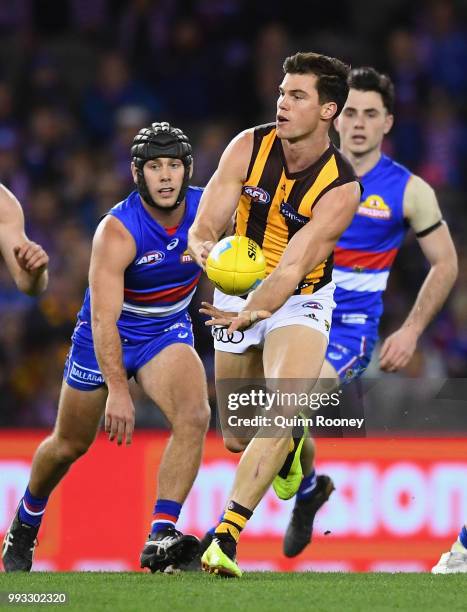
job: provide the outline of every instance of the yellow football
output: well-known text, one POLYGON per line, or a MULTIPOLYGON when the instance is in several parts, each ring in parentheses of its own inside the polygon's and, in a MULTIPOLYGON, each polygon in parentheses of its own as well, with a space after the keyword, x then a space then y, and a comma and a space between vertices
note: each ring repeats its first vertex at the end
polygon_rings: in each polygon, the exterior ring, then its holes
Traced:
POLYGON ((256 288, 264 278, 266 273, 266 261, 259 245, 250 238, 243 236, 230 236, 224 238, 215 245, 207 258, 206 271, 208 277, 216 287, 226 294, 233 295, 244 295, 256 288))

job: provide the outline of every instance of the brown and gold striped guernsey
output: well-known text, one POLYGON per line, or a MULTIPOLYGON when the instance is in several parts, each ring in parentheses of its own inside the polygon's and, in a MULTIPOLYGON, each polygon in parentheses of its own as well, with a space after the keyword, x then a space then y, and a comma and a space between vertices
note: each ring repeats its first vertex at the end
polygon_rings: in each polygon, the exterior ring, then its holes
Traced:
MULTIPOLYGON (((236 218, 236 234, 250 237, 262 247, 267 263, 268 274, 276 267, 291 237, 312 219, 314 206, 322 195, 334 187, 358 180, 350 164, 332 143, 317 162, 300 172, 290 173, 287 169, 282 144, 276 134, 275 123, 255 127, 253 152, 237 209, 236 218)), ((333 262, 332 255, 308 273, 297 288, 295 294, 311 294, 331 281, 333 262)))

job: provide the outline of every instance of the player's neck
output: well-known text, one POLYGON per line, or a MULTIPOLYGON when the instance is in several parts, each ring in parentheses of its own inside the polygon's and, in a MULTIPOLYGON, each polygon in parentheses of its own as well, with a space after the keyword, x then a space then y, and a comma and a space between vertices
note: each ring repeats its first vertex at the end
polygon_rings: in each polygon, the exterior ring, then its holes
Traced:
POLYGON ((350 151, 343 148, 342 151, 345 156, 350 161, 355 172, 358 177, 360 177, 366 174, 376 166, 379 161, 381 157, 381 149, 377 148, 362 155, 355 154, 350 151))
POLYGON ((299 172, 307 168, 316 162, 328 148, 330 143, 328 133, 320 134, 313 133, 313 135, 302 140, 292 141, 283 139, 281 140, 288 171, 294 173, 299 172))
POLYGON ((143 205, 146 210, 150 215, 157 223, 163 227, 167 228, 171 228, 179 225, 184 216, 186 204, 184 200, 175 210, 169 212, 165 212, 147 204, 143 200, 143 205))

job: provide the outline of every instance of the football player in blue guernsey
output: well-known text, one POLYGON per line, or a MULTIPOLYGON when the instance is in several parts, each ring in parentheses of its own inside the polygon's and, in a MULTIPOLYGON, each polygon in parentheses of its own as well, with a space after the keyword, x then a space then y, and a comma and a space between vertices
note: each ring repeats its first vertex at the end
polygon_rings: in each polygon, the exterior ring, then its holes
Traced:
POLYGON ((210 414, 204 368, 194 349, 191 322, 187 309, 202 270, 186 255, 188 230, 195 216, 202 190, 188 185, 192 171, 192 147, 183 131, 164 123, 155 123, 139 132, 133 141, 131 169, 137 189, 108 212, 101 221, 94 236, 89 275, 90 283, 80 312, 66 363, 57 419, 53 433, 43 441, 34 455, 30 480, 4 542, 3 559, 5 571, 30 571, 36 538, 49 496, 74 462, 88 450, 96 435, 103 414, 110 441, 132 443, 135 411, 127 380, 133 377, 164 414, 171 425, 172 434, 159 467, 157 495, 150 535, 141 555, 141 566, 156 571, 191 560, 198 550, 199 542, 194 536, 181 534, 175 527, 182 505, 190 490, 198 470, 210 414))
MULTIPOLYGON (((341 150, 351 163, 364 188, 362 200, 353 221, 337 242, 334 253, 335 307, 326 358, 320 376, 327 391, 337 388, 340 384, 360 376, 368 365, 378 337, 378 328, 383 309, 383 295, 392 264, 409 228, 414 232, 430 268, 412 308, 400 327, 383 341, 379 355, 379 367, 386 372, 395 372, 407 365, 414 353, 418 339, 445 302, 457 276, 457 257, 447 224, 443 221, 434 190, 423 180, 381 152, 384 137, 393 125, 394 86, 389 78, 370 67, 352 69, 348 78, 349 96, 341 114, 334 123, 339 134, 341 150)), ((316 475, 313 465, 315 452, 312 439, 306 438, 301 453, 301 463, 304 475, 296 496, 296 501, 284 540, 284 554, 289 557, 297 556, 311 540, 314 516, 335 487, 327 475, 316 475)))

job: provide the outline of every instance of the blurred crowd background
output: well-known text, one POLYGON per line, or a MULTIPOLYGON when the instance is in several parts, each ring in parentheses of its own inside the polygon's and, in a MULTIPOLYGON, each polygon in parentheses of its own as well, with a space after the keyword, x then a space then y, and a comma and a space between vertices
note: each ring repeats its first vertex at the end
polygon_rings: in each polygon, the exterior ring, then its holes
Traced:
MULTIPOLYGON (((245 0, 0 0, 0 181, 14 192, 24 207, 29 237, 45 246, 51 258, 49 290, 37 301, 19 294, 0 262, 0 426, 49 426, 54 422, 63 366, 75 320, 86 284, 91 238, 99 218, 133 188, 129 167, 129 149, 133 136, 144 125, 155 120, 168 120, 188 133, 194 146, 195 166, 193 184, 206 185, 228 140, 241 129, 273 120, 283 58, 299 50, 311 50, 337 56, 354 66, 370 64, 388 73, 396 83, 396 124, 386 142, 385 150, 431 183, 437 192, 460 255, 460 278, 447 306, 426 333, 410 366, 400 376, 436 376, 467 377, 467 248, 464 241, 467 227, 467 5, 466 1, 348 0, 328 4, 311 0, 249 2, 245 0)), ((395 266, 386 296, 381 332, 383 337, 397 328, 407 314, 427 269, 415 238, 409 234, 395 266)), ((212 340, 196 310, 200 300, 210 296, 209 284, 203 281, 192 308, 198 349, 204 360, 212 386, 212 340)), ((155 424, 154 410, 137 394, 140 424, 155 424)))

